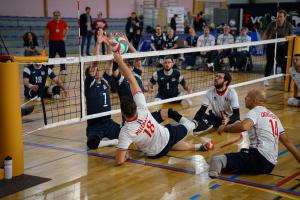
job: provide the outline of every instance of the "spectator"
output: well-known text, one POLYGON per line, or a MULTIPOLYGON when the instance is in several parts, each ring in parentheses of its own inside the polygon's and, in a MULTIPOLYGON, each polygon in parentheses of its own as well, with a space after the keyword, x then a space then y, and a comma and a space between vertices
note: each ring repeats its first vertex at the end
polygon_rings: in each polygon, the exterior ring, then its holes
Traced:
POLYGON ((34 56, 38 54, 38 47, 37 36, 32 32, 28 32, 24 34, 23 39, 24 43, 23 45, 25 50, 24 52, 24 56, 34 56))
MULTIPOLYGON (((60 11, 54 11, 53 14, 53 20, 49 21, 45 29, 45 41, 47 42, 49 38, 49 58, 55 58, 56 54, 57 53, 58 53, 60 57, 66 57, 66 53, 65 40, 66 40, 69 29, 66 22, 62 20, 61 19, 60 11)), ((60 67, 60 74, 63 75, 67 75, 65 64, 61 64, 60 67)), ((53 69, 53 65, 49 65, 50 68, 53 69)))
MULTIPOLYGON (((285 10, 279 10, 277 13, 277 19, 269 24, 264 34, 263 39, 272 39, 285 37, 291 35, 293 35, 293 30, 292 25, 288 22, 286 20, 286 16, 287 14, 285 10)), ((286 63, 287 47, 287 43, 281 42, 282 43, 277 43, 277 47, 276 52, 277 50, 276 58, 277 64, 281 67, 281 71, 282 73, 286 73, 286 63)), ((267 61, 265 69, 265 77, 270 76, 274 63, 274 53, 275 45, 273 44, 268 44, 267 47, 266 51, 267 57, 267 61)), ((266 80, 265 85, 266 86, 270 85, 269 84, 266 80)))
MULTIPOLYGON (((215 37, 210 34, 210 28, 209 26, 205 26, 204 29, 204 34, 199 37, 197 43, 197 47, 201 47, 214 46, 215 44, 215 37)), ((214 65, 213 60, 216 56, 217 55, 217 51, 216 50, 212 50, 210 51, 204 51, 200 52, 200 56, 203 58, 207 59, 206 61, 208 68, 214 71, 214 65)))
POLYGON ((89 53, 90 45, 93 33, 92 30, 92 18, 90 15, 91 8, 90 7, 86 7, 85 9, 86 13, 80 15, 80 35, 82 36, 81 47, 81 53, 83 56, 84 46, 86 41, 87 41, 86 54, 88 56, 90 56, 90 51, 89 53))
MULTIPOLYGON (((102 12, 98 12, 96 20, 93 23, 93 28, 95 31, 95 44, 97 41, 97 36, 99 31, 102 30, 104 35, 106 35, 106 31, 108 27, 107 21, 106 20, 102 18, 102 12)), ((102 55, 105 55, 106 53, 105 45, 106 44, 102 43, 101 44, 102 55)))
POLYGON ((155 31, 156 31, 151 37, 151 47, 154 51, 159 50, 163 50, 164 40, 163 38, 165 37, 164 32, 163 34, 162 29, 160 25, 157 25, 155 31))
POLYGON ((136 28, 134 32, 134 36, 132 40, 132 44, 135 49, 138 49, 142 35, 144 23, 143 21, 144 19, 143 15, 140 15, 138 19, 139 20, 136 24, 136 28))
MULTIPOLYGON (((235 52, 231 55, 236 58, 236 61, 232 70, 233 71, 243 70, 244 67, 245 71, 247 68, 246 63, 247 65, 246 60, 248 58, 250 58, 249 46, 244 46, 246 47, 241 47, 237 48, 236 52, 235 52)), ((236 43, 240 43, 251 42, 251 37, 247 35, 248 29, 247 27, 243 27, 240 32, 240 37, 239 35, 236 39, 236 43)))
POLYGON ((203 17, 203 12, 200 12, 200 14, 199 12, 195 18, 193 24, 194 22, 194 28, 196 32, 198 31, 202 31, 204 26, 206 25, 206 21, 203 17))
MULTIPOLYGON (((215 57, 214 61, 214 65, 216 69, 221 69, 222 65, 224 64, 222 59, 226 57, 230 58, 229 59, 230 66, 233 66, 234 64, 234 59, 232 56, 232 54, 231 49, 226 49, 222 50, 219 50, 218 54, 219 55, 215 57)), ((223 30, 223 34, 219 35, 217 39, 217 45, 221 45, 232 44, 234 43, 234 38, 230 33, 230 26, 228 25, 224 25, 223 30)))
POLYGON ((176 19, 178 16, 176 13, 171 19, 170 23, 170 27, 175 31, 173 32, 176 32, 176 28, 177 24, 176 23, 176 19))
POLYGON ((188 11, 186 16, 185 17, 184 23, 185 33, 189 33, 190 28, 193 28, 193 24, 194 18, 191 12, 192 11, 188 11))
MULTIPOLYGON (((196 47, 198 39, 198 36, 197 36, 195 31, 194 28, 190 28, 189 31, 189 35, 184 42, 184 46, 185 48, 189 48, 196 47)), ((186 69, 190 69, 195 68, 195 63, 197 54, 198 54, 197 52, 193 52, 185 55, 189 57, 189 59, 187 59, 187 63, 188 65, 186 69)))
POLYGON ((138 20, 135 12, 132 12, 130 17, 127 18, 126 29, 125 27, 127 37, 129 42, 131 42, 134 37, 134 34, 138 25, 137 23, 139 22, 138 20))

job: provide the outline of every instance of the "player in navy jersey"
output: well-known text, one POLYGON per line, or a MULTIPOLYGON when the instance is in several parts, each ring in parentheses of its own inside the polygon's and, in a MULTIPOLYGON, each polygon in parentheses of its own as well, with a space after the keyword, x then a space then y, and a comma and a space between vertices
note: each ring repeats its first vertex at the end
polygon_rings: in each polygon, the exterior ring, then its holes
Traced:
MULTIPOLYGON (((189 28, 189 36, 185 39, 184 43, 184 47, 186 48, 190 48, 195 47, 197 46, 198 36, 197 36, 195 31, 194 28, 189 28)), ((187 59, 186 61, 188 65, 186 69, 190 69, 195 68, 196 57, 198 53, 199 52, 194 52, 186 54, 185 55, 187 59)))
POLYGON ((176 97, 180 95, 179 88, 178 89, 179 84, 189 93, 191 93, 191 87, 189 87, 184 78, 180 72, 179 70, 173 69, 174 61, 173 63, 173 58, 167 55, 164 59, 163 69, 159 70, 158 71, 153 73, 152 77, 149 84, 150 90, 153 90, 153 87, 157 82, 158 86, 158 93, 156 96, 156 100, 172 98, 172 97, 176 97))
MULTIPOLYGON (((98 62, 94 62, 90 68, 89 66, 86 70, 85 89, 85 93, 87 109, 87 115, 95 114, 105 112, 111 110, 110 89, 110 84, 112 81, 112 61, 108 61, 105 67, 105 71, 102 76, 99 70, 98 66, 98 62)), ((86 134, 87 136, 87 146, 91 149, 95 149, 99 147, 99 143, 103 146, 102 144, 113 144, 115 140, 113 140, 118 138, 120 130, 120 125, 112 120, 110 115, 106 116, 100 117, 93 119, 89 119, 87 122, 86 134), (100 141, 104 138, 109 138, 111 141, 100 141)), ((108 44, 107 38, 103 34, 102 32, 98 32, 97 41, 95 49, 95 55, 99 55, 99 48, 101 43, 104 42, 108 44)), ((109 44, 107 50, 110 51, 109 44)))
POLYGON ((162 29, 160 25, 157 25, 156 28, 156 33, 154 33, 151 37, 151 46, 152 50, 156 51, 157 50, 163 50, 164 40, 163 41, 164 36, 164 32, 163 34, 162 29))
MULTIPOLYGON (((38 64, 33 64, 24 68, 23 75, 24 91, 24 95, 27 100, 29 100, 36 97, 36 96, 40 98, 47 97, 52 97, 56 99, 60 99, 60 90, 61 88, 64 92, 66 96, 67 94, 62 82, 54 73, 51 69, 44 65, 38 64), (54 81, 54 85, 46 86, 46 82, 48 77, 54 81)), ((33 112, 34 106, 32 105, 26 105, 28 106, 21 108, 22 113, 22 117, 29 114, 33 112)))

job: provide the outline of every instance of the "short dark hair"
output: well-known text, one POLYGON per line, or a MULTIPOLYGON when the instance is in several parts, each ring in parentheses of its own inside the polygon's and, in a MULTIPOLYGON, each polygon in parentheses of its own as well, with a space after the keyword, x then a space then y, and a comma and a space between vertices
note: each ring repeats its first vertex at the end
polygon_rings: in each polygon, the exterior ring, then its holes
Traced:
POLYGON ((87 10, 91 10, 91 7, 88 6, 84 9, 87 10))
POLYGON ((172 56, 166 56, 165 55, 164 60, 171 59, 174 64, 174 60, 172 56))
POLYGON ((131 118, 135 116, 137 109, 137 107, 132 97, 131 97, 126 96, 122 97, 120 101, 121 103, 120 102, 121 111, 124 116, 124 117, 129 118, 131 118))
POLYGON ((286 17, 287 13, 285 10, 282 9, 277 12, 280 13, 284 14, 284 17, 286 17))
POLYGON ((229 73, 225 71, 221 71, 217 73, 221 73, 224 74, 224 80, 227 81, 226 87, 227 86, 229 86, 231 82, 232 78, 230 74, 231 73, 229 73))

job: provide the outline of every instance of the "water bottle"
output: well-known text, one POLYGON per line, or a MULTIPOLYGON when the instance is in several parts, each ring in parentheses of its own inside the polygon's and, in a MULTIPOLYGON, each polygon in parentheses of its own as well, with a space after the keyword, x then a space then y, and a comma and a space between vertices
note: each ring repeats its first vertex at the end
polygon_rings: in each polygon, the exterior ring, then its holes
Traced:
POLYGON ((5 159, 4 163, 4 167, 5 179, 12 179, 12 158, 9 156, 8 155, 5 159))

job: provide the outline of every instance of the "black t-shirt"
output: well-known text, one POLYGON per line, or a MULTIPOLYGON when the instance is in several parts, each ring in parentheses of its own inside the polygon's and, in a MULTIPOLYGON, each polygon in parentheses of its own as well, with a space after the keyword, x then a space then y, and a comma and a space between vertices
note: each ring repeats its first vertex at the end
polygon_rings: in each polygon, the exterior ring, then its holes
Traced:
POLYGON ((193 36, 188 36, 185 41, 186 41, 188 46, 196 47, 198 39, 198 36, 191 37, 193 36))
POLYGON ((158 96, 163 98, 164 99, 175 97, 179 95, 178 85, 180 84, 183 86, 187 85, 186 84, 186 81, 178 70, 174 69, 173 70, 172 74, 168 75, 165 75, 164 70, 162 69, 152 74, 154 75, 152 77, 150 80, 151 83, 154 84, 158 83, 158 96))
POLYGON ((153 43, 157 51, 158 50, 163 50, 164 40, 164 33, 163 33, 160 35, 158 36, 156 33, 152 35, 151 38, 151 43, 153 43))
MULTIPOLYGON (((104 72, 102 79, 99 83, 96 82, 95 77, 92 76, 88 74, 85 80, 85 93, 87 110, 87 114, 89 115, 109 111, 111 110, 111 104, 109 88, 112 78, 104 72)), ((106 116, 93 119, 90 119, 87 121, 89 126, 94 124, 96 123, 100 123, 103 119, 110 118, 112 117, 109 115, 110 116, 106 116)))
POLYGON ((270 37, 267 39, 275 39, 276 37, 276 31, 277 33, 277 38, 280 38, 292 35, 293 33, 293 29, 292 25, 288 22, 283 22, 285 23, 281 26, 276 27, 276 22, 274 21, 268 25, 266 30, 265 32, 268 37, 270 37))
POLYGON ((54 79, 56 77, 54 73, 51 69, 46 66, 43 65, 39 68, 35 68, 34 65, 30 65, 26 67, 25 66, 23 73, 23 78, 27 78, 29 79, 29 83, 33 85, 38 85, 39 87, 39 89, 38 94, 41 90, 41 89, 45 87, 45 84, 48 76, 52 79, 54 79))
POLYGON ((164 37, 164 44, 165 48, 169 49, 173 47, 174 47, 177 42, 178 38, 179 37, 174 35, 172 38, 170 38, 167 36, 164 37))

